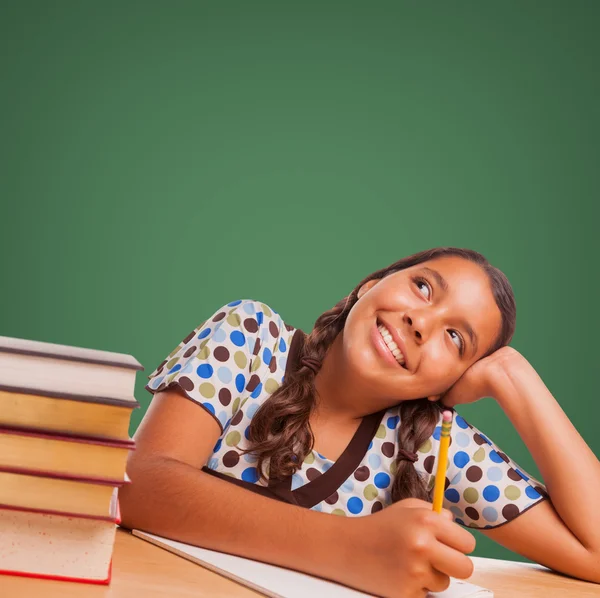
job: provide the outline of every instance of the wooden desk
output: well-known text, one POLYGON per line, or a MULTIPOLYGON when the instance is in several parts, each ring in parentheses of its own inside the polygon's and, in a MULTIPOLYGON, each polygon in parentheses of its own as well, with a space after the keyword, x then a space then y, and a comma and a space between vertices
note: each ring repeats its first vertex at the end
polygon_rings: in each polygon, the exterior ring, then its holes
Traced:
MULTIPOLYGON (((6 576, 0 576, 0 598, 156 598, 160 597, 177 598, 255 598, 263 596, 256 592, 131 535, 120 528, 117 533, 113 563, 113 578, 110 586, 101 586, 6 576)), ((475 571, 469 582, 494 590, 495 598, 547 598, 569 596, 580 598, 600 597, 600 585, 583 582, 552 573, 537 565, 474 557, 475 571)))

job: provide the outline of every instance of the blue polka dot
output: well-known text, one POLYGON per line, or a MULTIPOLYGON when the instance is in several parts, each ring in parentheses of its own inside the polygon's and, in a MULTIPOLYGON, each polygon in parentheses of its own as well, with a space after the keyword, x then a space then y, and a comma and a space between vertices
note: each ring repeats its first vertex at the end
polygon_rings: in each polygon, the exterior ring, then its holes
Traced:
POLYGON ((295 490, 303 485, 303 480, 301 476, 297 473, 296 473, 292 476, 291 491, 295 490))
MULTIPOLYGON (((330 469, 333 463, 326 461, 322 464, 322 468, 323 472, 324 473, 330 469)), ((324 457, 320 456, 324 459, 326 458, 324 457)))
POLYGON ((485 435, 480 432, 479 433, 479 434, 487 444, 492 445, 492 443, 485 435))
POLYGON ((380 467, 381 463, 381 458, 379 454, 375 453, 374 453, 369 456, 368 461, 372 469, 377 469, 380 467))
POLYGON ((238 300, 227 304, 227 306, 232 307, 239 305, 241 302, 242 304, 242 300, 238 300))
POLYGON ((371 450, 373 446, 373 442, 372 439, 369 445, 368 450, 371 450))
POLYGON ((198 376, 202 378, 207 379, 211 377, 213 373, 213 367, 209 364, 200 364, 202 365, 198 366, 197 371, 198 376))
POLYGON ((397 426, 399 421, 399 416, 392 416, 387 419, 386 425, 390 430, 394 430, 397 426))
POLYGON ((245 429, 244 433, 244 437, 245 436, 247 440, 250 440, 250 428, 249 426, 245 429))
POLYGON ((222 438, 220 438, 215 445, 215 446, 213 449, 213 453, 217 453, 220 449, 222 444, 222 438))
POLYGON ((213 335, 213 340, 217 343, 223 343, 223 341, 225 341, 227 336, 225 331, 224 328, 220 327, 216 329, 214 334, 213 335))
POLYGON ((155 389, 156 388, 161 384, 165 376, 160 376, 162 377, 155 378, 151 383, 151 387, 155 389))
POLYGON ((488 470, 487 475, 488 479, 495 482, 500 481, 502 478, 502 470, 498 467, 492 467, 488 470))
POLYGON ((455 506, 451 506, 449 510, 456 516, 454 517, 463 517, 464 515, 463 511, 459 508, 455 506))
POLYGON ((286 352, 287 348, 286 344, 283 338, 280 338, 279 347, 280 352, 286 352))
POLYGON ((263 352, 263 362, 268 365, 269 364, 270 364, 272 358, 272 354, 269 348, 265 348, 263 352))
POLYGON ((310 509, 313 510, 321 512, 322 511, 322 507, 321 503, 319 503, 315 505, 310 509))
POLYGON ((245 342, 245 337, 243 333, 239 331, 236 330, 231 332, 230 337, 231 342, 236 346, 240 347, 244 346, 245 342))
POLYGON ((249 463, 255 463, 257 462, 257 458, 256 456, 252 454, 247 453, 243 455, 245 461, 249 463))
POLYGON ((483 518, 487 521, 494 522, 498 519, 498 514, 495 508, 491 507, 485 507, 482 511, 483 518))
POLYGON ((278 361, 280 369, 284 372, 285 372, 287 360, 287 354, 282 356, 281 356, 278 361))
POLYGON ((259 396, 261 392, 263 387, 262 383, 259 383, 257 387, 255 389, 251 394, 251 398, 256 398, 259 396))
POLYGON ((494 450, 490 451, 489 456, 490 460, 496 463, 501 463, 504 461, 503 460, 499 454, 494 450))
POLYGON ((465 429, 469 428, 467 423, 460 415, 456 415, 454 419, 454 421, 458 426, 460 428, 465 429))
POLYGON ((248 337, 247 340, 247 345, 249 353, 252 354, 254 353, 254 349, 256 341, 257 340, 251 337, 248 337))
POLYGON ((353 497, 348 500, 347 505, 348 509, 352 514, 356 514, 360 513, 363 509, 363 503, 361 499, 357 497, 353 497))
POLYGON ((440 440, 441 434, 441 426, 437 426, 434 430, 433 436, 435 440, 440 440))
POLYGON ((523 480, 528 481, 529 479, 529 477, 518 469, 516 469, 516 473, 517 471, 518 475, 520 475, 523 480))
POLYGON ((456 518, 455 521, 457 524, 465 526, 465 525, 464 521, 460 518, 456 518))
POLYGON ((244 390, 245 384, 245 379, 244 375, 240 373, 236 376, 235 381, 236 388, 239 393, 240 393, 244 390))
POLYGON ((460 496, 457 490, 452 488, 448 488, 445 493, 445 498, 449 501, 453 503, 458 503, 460 499, 460 496))
POLYGON ((536 499, 541 497, 541 494, 535 490, 535 489, 528 485, 525 491, 525 492, 528 497, 532 499, 536 499))
POLYGON ((381 472, 377 474, 376 474, 374 479, 374 483, 376 487, 381 488, 387 488, 390 484, 391 480, 389 475, 387 473, 381 472))
POLYGON ((211 330, 210 328, 204 328, 199 334, 197 338, 200 339, 206 338, 209 334, 210 334, 211 330))
POLYGON ((261 406, 257 403, 253 403, 246 409, 246 413, 247 417, 251 419, 259 408, 261 406))
POLYGON ((218 459, 214 458, 211 458, 208 463, 208 467, 213 470, 216 470, 218 466, 218 459))
POLYGON ((217 376, 220 381, 226 384, 232 381, 232 374, 231 370, 227 367, 223 366, 224 367, 220 367, 217 371, 217 376))
POLYGON ((255 313, 255 308, 253 303, 251 302, 246 302, 243 307, 244 311, 249 315, 251 315, 255 313))
POLYGON ((495 502, 499 498, 500 494, 499 488, 494 485, 489 485, 484 488, 483 492, 483 496, 486 501, 491 502, 495 502))
POLYGON ((247 482, 256 483, 259 477, 258 475, 258 471, 256 467, 249 467, 244 470, 241 475, 242 479, 247 482))
POLYGON ((462 471, 459 471, 452 479, 450 482, 453 485, 455 485, 459 483, 462 477, 462 471))
POLYGON ((211 403, 205 402, 201 404, 213 415, 215 415, 215 410, 214 406, 211 403))
POLYGON ((256 316, 257 320, 257 322, 259 325, 259 326, 263 323, 263 319, 264 317, 263 312, 257 312, 256 316))
POLYGON ((344 492, 348 493, 353 492, 354 488, 354 484, 353 480, 350 478, 348 478, 341 487, 344 492))
POLYGON ((217 418, 221 424, 222 427, 225 428, 227 421, 227 412, 223 411, 222 411, 218 414, 217 418))
POLYGON ((456 434, 455 440, 458 445, 463 448, 468 446, 470 442, 469 436, 462 432, 460 432, 456 434))
POLYGON ((178 364, 171 368, 168 373, 170 374, 176 372, 180 370, 182 366, 180 365, 182 364, 178 364))
POLYGON ((326 457, 321 454, 317 451, 316 452, 317 454, 321 459, 326 460, 326 457))
POLYGON ((469 462, 470 458, 468 454, 464 451, 459 451, 455 454, 454 459, 454 463, 457 467, 461 468, 463 467, 469 462))

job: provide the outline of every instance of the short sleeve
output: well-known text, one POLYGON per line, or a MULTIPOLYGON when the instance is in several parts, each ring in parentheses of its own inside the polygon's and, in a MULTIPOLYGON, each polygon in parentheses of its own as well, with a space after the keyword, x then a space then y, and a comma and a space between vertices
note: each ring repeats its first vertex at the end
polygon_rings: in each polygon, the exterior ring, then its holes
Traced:
MULTIPOLYGON (((182 340, 163 362, 150 375, 146 389, 152 394, 176 386, 190 399, 205 409, 216 419, 222 433, 248 396, 254 398, 261 394, 264 376, 269 372, 269 363, 264 363, 260 356, 261 345, 266 347, 278 342, 283 322, 276 312, 264 304, 253 300, 238 300, 223 306, 182 340)), ((263 360, 268 351, 262 351, 263 360)))
MULTIPOLYGON (((456 413, 452 427, 444 502, 444 506, 454 514, 456 522, 468 527, 477 528, 490 528, 497 527, 515 518, 549 496, 544 485, 523 470, 503 452, 485 435, 456 413)), ((434 439, 439 441, 441 429, 438 425, 434 433, 434 439)), ((437 441, 435 449, 436 457, 439 445, 437 441)))

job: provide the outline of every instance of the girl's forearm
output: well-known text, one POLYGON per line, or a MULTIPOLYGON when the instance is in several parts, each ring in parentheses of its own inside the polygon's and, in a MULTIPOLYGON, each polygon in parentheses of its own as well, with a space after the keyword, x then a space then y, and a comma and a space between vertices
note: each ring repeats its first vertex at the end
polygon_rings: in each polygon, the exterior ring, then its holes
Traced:
POLYGON ((320 513, 264 497, 209 475, 181 462, 162 457, 147 457, 137 462, 132 458, 127 470, 134 483, 122 488, 119 494, 123 525, 131 529, 140 529, 186 543, 266 562, 341 581, 339 573, 343 573, 345 564, 345 536, 347 527, 343 518, 320 513))
POLYGON ((600 510, 597 505, 600 494, 600 462, 577 431, 532 366, 525 360, 520 364, 498 374, 494 381, 494 396, 526 444, 542 475, 553 505, 565 524, 588 551, 600 556, 600 510))

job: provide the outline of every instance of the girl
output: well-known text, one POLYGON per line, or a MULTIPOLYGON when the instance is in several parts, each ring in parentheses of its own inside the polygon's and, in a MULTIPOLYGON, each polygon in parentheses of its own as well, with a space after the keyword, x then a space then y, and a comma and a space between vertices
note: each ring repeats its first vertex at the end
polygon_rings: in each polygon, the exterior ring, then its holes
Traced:
POLYGON ((600 583, 600 514, 593 501, 600 493, 600 464, 526 359, 508 345, 513 335, 516 311, 512 290, 504 275, 476 251, 439 247, 410 256, 365 278, 348 296, 318 318, 310 335, 288 324, 270 307, 253 299, 231 302, 190 333, 151 375, 147 389, 156 396, 136 434, 137 450, 132 453, 127 468, 133 482, 119 493, 124 524, 178 540, 307 572, 382 596, 418 597, 447 588, 450 577, 467 578, 472 572, 471 553, 476 542, 466 528, 474 528, 512 550, 553 569, 584 579, 600 583), (496 399, 522 437, 546 481, 546 487, 524 471, 481 432, 454 413, 443 515, 433 513, 430 505, 442 409, 488 396, 496 399))

